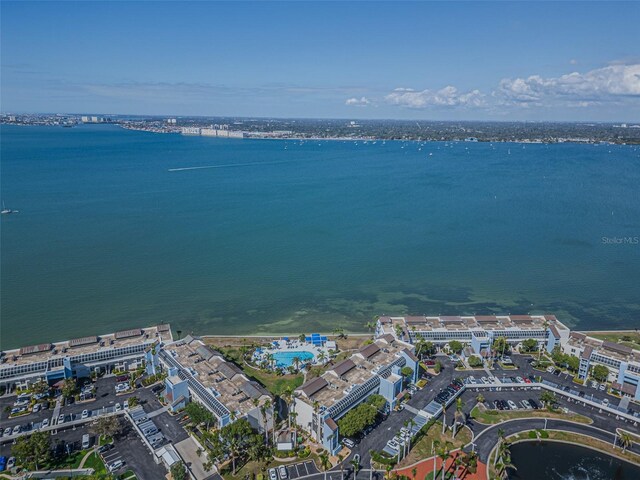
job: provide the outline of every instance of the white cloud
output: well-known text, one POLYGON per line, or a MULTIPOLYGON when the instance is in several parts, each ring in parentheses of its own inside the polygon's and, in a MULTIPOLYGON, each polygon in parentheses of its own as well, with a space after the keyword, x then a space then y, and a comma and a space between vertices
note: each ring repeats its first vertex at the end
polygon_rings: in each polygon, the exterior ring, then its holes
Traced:
POLYGON ((386 96, 385 100, 389 103, 406 107, 419 109, 431 107, 479 107, 485 105, 484 95, 478 90, 474 90, 467 92, 459 92, 454 86, 447 86, 437 91, 427 90, 418 91, 408 88, 397 88, 391 93, 386 96))
POLYGON ((617 64, 589 71, 585 73, 574 72, 558 77, 550 77, 546 78, 538 75, 533 75, 526 78, 504 79, 500 81, 498 88, 493 94, 501 103, 508 104, 556 105, 561 104, 567 104, 588 106, 596 103, 620 101, 624 97, 640 97, 640 63, 636 64, 617 64))
POLYGON ((345 105, 352 106, 357 106, 361 107, 369 105, 371 103, 370 100, 363 96, 359 98, 354 97, 350 98, 345 101, 345 105))

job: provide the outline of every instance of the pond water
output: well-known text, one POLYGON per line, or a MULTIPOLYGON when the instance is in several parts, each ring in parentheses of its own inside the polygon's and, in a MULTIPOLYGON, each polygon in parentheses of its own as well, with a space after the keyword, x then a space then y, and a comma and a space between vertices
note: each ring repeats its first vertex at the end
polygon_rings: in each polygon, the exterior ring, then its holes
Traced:
POLYGON ((523 442, 511 446, 512 462, 518 469, 509 475, 509 480, 633 480, 640 479, 640 466, 626 462, 598 451, 575 445, 551 442, 523 442))

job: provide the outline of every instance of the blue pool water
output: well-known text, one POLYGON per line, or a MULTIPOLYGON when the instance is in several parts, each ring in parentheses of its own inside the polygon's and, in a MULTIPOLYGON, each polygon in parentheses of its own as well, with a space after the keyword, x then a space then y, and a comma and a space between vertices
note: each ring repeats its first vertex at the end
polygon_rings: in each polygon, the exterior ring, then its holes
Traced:
POLYGON ((314 358, 314 354, 310 352, 306 351, 284 351, 282 352, 275 352, 273 356, 277 366, 283 368, 287 368, 294 364, 294 358, 297 357, 299 358, 301 363, 314 358))

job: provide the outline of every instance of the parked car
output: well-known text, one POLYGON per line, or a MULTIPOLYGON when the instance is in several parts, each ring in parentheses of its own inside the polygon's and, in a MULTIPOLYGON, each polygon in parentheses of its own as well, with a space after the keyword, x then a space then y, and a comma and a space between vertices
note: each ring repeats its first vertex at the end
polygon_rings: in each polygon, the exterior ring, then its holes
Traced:
POLYGON ((82 412, 81 418, 84 419, 88 418, 89 417, 89 413, 87 409, 84 409, 82 412))
POLYGON ((35 413, 36 413, 40 411, 41 407, 41 405, 39 404, 35 404, 32 410, 34 414, 35 413))
POLYGON ((58 424, 61 424, 65 422, 65 416, 64 414, 60 414, 58 418, 58 424))
POLYGON ((286 468, 284 465, 280 465, 282 466, 279 466, 278 471, 280 480, 286 480, 288 477, 288 473, 286 468))
POLYGON ((124 462, 121 460, 117 460, 108 466, 108 469, 110 473, 112 473, 118 470, 124 466, 124 462))
POLYGON ((7 461, 7 457, 3 456, 0 456, 0 471, 4 471, 6 468, 7 461))
POLYGON ((41 428, 42 426, 42 428, 50 426, 49 425, 49 418, 45 418, 42 422, 41 428))
POLYGON ((534 410, 540 409, 536 401, 532 399, 528 399, 529 404, 531 405, 534 410))
POLYGON ((606 389, 606 384, 603 383, 599 385, 599 390, 601 391, 605 391, 606 389))
POLYGON ((20 433, 22 431, 22 427, 19 425, 15 425, 17 426, 14 426, 12 431, 12 435, 16 435, 20 433))
POLYGON ((355 442, 351 439, 347 438, 343 438, 342 440, 342 444, 348 448, 352 449, 355 445, 355 442))
POLYGON ((527 409, 531 409, 532 407, 530 403, 526 400, 522 400, 521 402, 524 408, 527 409))
POLYGON ((275 468, 271 468, 270 470, 269 468, 269 476, 270 480, 278 480, 278 476, 275 468))
POLYGON ((116 403, 115 406, 115 411, 117 412, 121 410, 122 408, 120 403, 116 403))
POLYGON ((103 445, 98 448, 98 452, 100 453, 104 453, 108 451, 112 448, 114 447, 113 443, 108 443, 104 445, 103 445))
POLYGON ((15 457, 12 456, 11 458, 10 456, 6 464, 6 469, 9 470, 13 469, 15 467, 16 461, 15 457))
POLYGON ((8 436, 12 434, 12 428, 10 427, 8 427, 4 429, 4 433, 3 431, 4 436, 8 436))

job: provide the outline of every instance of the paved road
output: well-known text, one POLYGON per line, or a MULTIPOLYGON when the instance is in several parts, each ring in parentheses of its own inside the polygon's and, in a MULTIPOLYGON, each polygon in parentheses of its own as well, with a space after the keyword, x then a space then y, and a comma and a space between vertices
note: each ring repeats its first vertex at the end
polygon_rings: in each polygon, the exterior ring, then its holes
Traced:
MULTIPOLYGON (((507 436, 523 431, 545 428, 545 419, 520 419, 503 422, 484 429, 474 440, 479 457, 481 461, 486 462, 490 453, 498 442, 498 431, 502 428, 507 436)), ((562 430, 590 436, 609 443, 613 443, 614 439, 614 434, 585 424, 578 424, 561 420, 547 419, 546 426, 547 430, 562 430)), ((640 446, 636 445, 628 449, 640 454, 640 446)))

